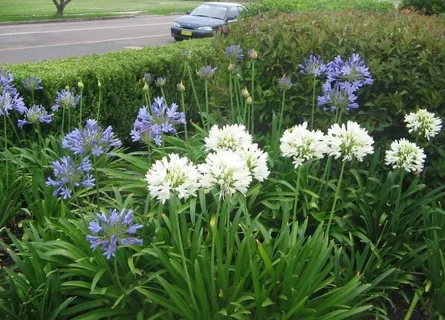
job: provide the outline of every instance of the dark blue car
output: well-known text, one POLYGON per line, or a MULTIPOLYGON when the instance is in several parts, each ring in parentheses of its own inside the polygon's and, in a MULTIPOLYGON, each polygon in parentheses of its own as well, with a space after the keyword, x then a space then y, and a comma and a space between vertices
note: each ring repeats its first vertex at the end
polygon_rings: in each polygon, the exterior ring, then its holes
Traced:
POLYGON ((236 21, 241 11, 246 8, 240 4, 220 2, 207 2, 199 6, 187 15, 181 17, 174 20, 171 27, 171 36, 177 41, 189 38, 195 38, 212 37, 216 32, 220 32, 224 33, 228 30, 227 25, 232 22, 236 21))

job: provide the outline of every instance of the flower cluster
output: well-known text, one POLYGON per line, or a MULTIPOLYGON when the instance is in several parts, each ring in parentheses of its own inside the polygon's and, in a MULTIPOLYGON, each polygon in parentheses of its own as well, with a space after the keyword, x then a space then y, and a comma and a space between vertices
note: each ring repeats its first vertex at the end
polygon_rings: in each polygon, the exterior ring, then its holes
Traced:
POLYGON ((56 95, 55 103, 52 108, 53 111, 56 112, 60 109, 59 108, 65 109, 74 108, 76 107, 80 100, 80 96, 75 94, 68 89, 67 88, 59 91, 56 95))
POLYGON ((227 57, 229 61, 233 62, 242 60, 244 58, 243 51, 243 50, 240 45, 230 45, 232 46, 227 47, 225 53, 226 51, 226 57, 227 57))
POLYGON ((111 126, 108 126, 104 131, 96 120, 88 119, 85 127, 81 129, 77 129, 77 128, 70 133, 66 134, 62 142, 62 147, 71 150, 74 154, 79 155, 91 154, 95 156, 98 156, 108 152, 113 147, 119 147, 123 144, 119 139, 115 137, 111 126))
POLYGON ((23 101, 23 98, 20 97, 18 93, 13 93, 13 90, 9 90, 4 87, 0 95, 0 116, 4 115, 5 116, 9 116, 9 112, 13 110, 17 111, 21 114, 25 113, 27 110, 23 101))
POLYGON ((48 114, 48 113, 44 107, 40 105, 34 105, 31 107, 26 109, 24 113, 25 119, 19 119, 17 124, 19 128, 21 128, 26 124, 46 123, 48 124, 52 122, 52 120, 53 114, 48 114))
POLYGON ((31 92, 43 89, 43 88, 41 85, 41 79, 35 76, 30 76, 32 77, 25 78, 22 82, 22 84, 26 90, 31 91, 31 92))
POLYGON ((327 75, 327 82, 335 82, 339 83, 341 87, 351 87, 355 91, 364 86, 373 84, 373 80, 369 71, 359 54, 354 53, 347 61, 343 61, 340 56, 335 57, 327 66, 328 70, 327 75))
POLYGON ((161 87, 165 86, 166 82, 166 79, 162 77, 158 77, 154 82, 156 87, 161 87))
POLYGON ((283 76, 283 77, 278 80, 277 83, 278 88, 283 91, 289 90, 293 85, 290 77, 283 76))
POLYGON ((174 125, 185 123, 185 117, 184 113, 178 111, 178 105, 174 103, 169 107, 163 98, 157 97, 151 107, 150 110, 145 106, 140 109, 137 117, 134 123, 134 127, 131 133, 132 141, 142 141, 148 144, 152 138, 156 145, 162 144, 162 138, 163 134, 172 134, 176 133, 174 125))
POLYGON ((148 184, 148 189, 151 196, 156 198, 163 203, 174 195, 179 199, 187 199, 191 196, 195 195, 200 186, 200 175, 197 170, 196 166, 191 163, 187 158, 174 154, 169 154, 168 158, 163 156, 162 160, 156 161, 146 175, 146 180, 148 184))
POLYGON ((297 168, 307 161, 313 159, 322 159, 326 150, 325 136, 321 131, 317 130, 312 131, 307 129, 307 122, 300 124, 286 130, 283 134, 280 140, 281 143, 280 148, 284 157, 292 158, 295 168, 297 168))
POLYGON ((47 180, 46 185, 56 187, 56 189, 53 193, 54 196, 60 196, 64 199, 70 198, 75 188, 82 186, 86 188, 93 187, 95 180, 90 172, 93 170, 91 163, 87 157, 83 158, 80 164, 76 166, 74 161, 70 156, 65 156, 58 160, 53 162, 52 163, 53 171, 54 175, 54 179, 50 177, 47 180))
POLYGON ((238 149, 246 148, 252 144, 252 139, 251 135, 247 132, 245 126, 238 124, 232 125, 225 125, 221 130, 216 124, 211 128, 209 132, 209 136, 205 138, 205 143, 206 151, 213 151, 230 150, 235 151, 238 149))
POLYGON ((424 153, 423 149, 419 148, 416 144, 409 141, 405 139, 400 139, 400 140, 392 142, 390 148, 386 153, 385 158, 385 163, 391 166, 394 170, 400 168, 408 172, 420 172, 423 170, 423 166, 426 156, 424 153))
POLYGON ((213 76, 217 70, 217 67, 213 68, 210 66, 203 66, 197 71, 197 75, 201 78, 206 80, 210 80, 213 76))
POLYGON ((124 245, 142 245, 143 243, 142 239, 133 236, 137 231, 139 229, 143 227, 142 225, 133 223, 133 211, 124 209, 120 212, 114 209, 115 210, 110 210, 108 214, 101 213, 96 214, 97 219, 90 222, 88 229, 95 235, 87 235, 86 239, 90 242, 92 250, 96 250, 100 245, 107 259, 109 259, 116 254, 117 244, 124 245))
POLYGON ((346 86, 342 86, 338 83, 333 84, 326 82, 323 86, 324 95, 317 98, 318 104, 320 106, 328 106, 324 108, 327 110, 334 111, 338 109, 350 110, 351 109, 357 109, 359 106, 357 102, 356 103, 357 97, 351 87, 346 86))
POLYGON ((327 71, 327 67, 324 63, 322 59, 318 56, 311 55, 308 59, 305 60, 304 64, 299 65, 301 73, 313 76, 314 77, 319 77, 323 76, 326 72, 327 71))
POLYGON ((404 120, 409 131, 409 132, 423 137, 429 140, 435 136, 440 132, 442 126, 442 122, 440 118, 435 117, 434 113, 431 113, 424 109, 420 109, 415 113, 411 113, 405 116, 404 120))
POLYGON ((14 76, 11 74, 6 70, 4 70, 0 69, 0 92, 8 91, 11 95, 15 95, 17 93, 17 89, 15 88, 13 84, 14 76))

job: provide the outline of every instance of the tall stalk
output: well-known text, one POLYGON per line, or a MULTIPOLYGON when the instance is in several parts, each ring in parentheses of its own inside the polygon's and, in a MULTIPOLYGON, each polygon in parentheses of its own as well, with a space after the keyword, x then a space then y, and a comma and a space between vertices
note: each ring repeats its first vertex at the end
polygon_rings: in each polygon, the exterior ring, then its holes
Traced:
POLYGON ((317 82, 315 75, 313 78, 313 87, 312 106, 311 117, 310 130, 313 130, 314 126, 314 122, 315 106, 315 100, 316 94, 315 96, 316 90, 316 80, 317 82))
POLYGON ((208 81, 206 78, 204 82, 205 90, 205 109, 207 121, 206 122, 206 126, 204 126, 208 131, 208 126, 209 108, 209 103, 208 86, 208 81))
POLYGON ((326 234, 329 235, 330 228, 333 217, 336 207, 337 202, 339 197, 339 193, 343 178, 346 161, 343 161, 339 178, 335 194, 334 199, 334 201, 331 210, 328 222, 326 234))
MULTIPOLYGON (((7 127, 6 114, 3 115, 4 121, 4 151, 6 152, 8 145, 7 140, 7 127)), ((6 186, 9 186, 9 174, 8 161, 6 157, 5 156, 6 181, 6 186)))
POLYGON ((251 82, 251 91, 252 103, 250 107, 251 109, 250 121, 251 121, 250 127, 252 136, 254 133, 254 116, 255 114, 254 109, 255 99, 254 101, 255 87, 254 83, 255 79, 255 60, 252 60, 251 82))
POLYGON ((181 91, 180 93, 181 99, 181 104, 182 112, 184 113, 185 119, 184 129, 185 135, 185 140, 187 147, 189 146, 188 141, 188 136, 187 123, 186 112, 185 105, 184 92, 181 91))
POLYGON ((278 128, 278 137, 281 133, 281 130, 284 114, 285 99, 286 95, 286 90, 283 90, 282 98, 282 102, 280 116, 278 128))
POLYGON ((83 84, 81 88, 80 86, 80 102, 79 119, 79 128, 83 127, 82 126, 82 121, 83 105, 83 84))
POLYGON ((233 94, 233 79, 232 74, 230 71, 229 78, 229 88, 230 104, 231 120, 233 124, 236 120, 234 107, 233 94))
POLYGON ((96 121, 99 122, 100 112, 101 107, 102 93, 102 87, 100 83, 100 82, 98 83, 99 91, 98 103, 97 110, 96 121))
POLYGON ((185 67, 187 70, 188 75, 189 77, 190 83, 196 104, 198 108, 198 112, 199 112, 203 127, 206 125, 204 119, 202 115, 202 111, 194 84, 193 78, 192 74, 191 69, 188 63, 187 63, 185 67))

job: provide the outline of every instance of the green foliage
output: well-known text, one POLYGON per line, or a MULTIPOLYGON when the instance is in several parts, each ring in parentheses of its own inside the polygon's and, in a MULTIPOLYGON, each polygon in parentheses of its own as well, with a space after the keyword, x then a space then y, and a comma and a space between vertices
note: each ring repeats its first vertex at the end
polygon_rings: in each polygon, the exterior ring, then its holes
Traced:
MULTIPOLYGON (((48 109, 53 105, 57 91, 69 86, 79 93, 77 86, 79 79, 84 83, 83 98, 84 98, 83 119, 90 117, 95 118, 98 101, 98 80, 102 86, 102 111, 100 117, 101 122, 110 124, 121 138, 127 140, 138 110, 145 102, 142 92, 143 83, 140 81, 146 72, 150 73, 155 77, 164 77, 168 80, 164 89, 171 102, 178 102, 179 97, 176 91, 176 84, 184 79, 181 67, 181 51, 186 49, 193 51, 194 60, 190 61, 193 70, 213 60, 215 52, 209 41, 198 41, 194 40, 184 42, 166 47, 150 48, 109 53, 101 56, 96 55, 72 58, 68 59, 6 66, 9 71, 14 74, 16 84, 28 105, 31 101, 31 95, 25 91, 21 85, 23 79, 33 75, 42 78, 43 91, 36 92, 36 100, 48 109)), ((187 107, 189 114, 197 114, 194 106, 191 102, 187 107)), ((159 88, 152 88, 153 94, 160 95, 159 88)), ((187 87, 186 97, 191 93, 191 89, 187 87)), ((198 94, 202 94, 202 90, 198 90, 198 94)))
POLYGON ((431 15, 443 13, 445 13, 445 2, 441 0, 402 0, 400 7, 402 8, 419 11, 424 14, 431 15))

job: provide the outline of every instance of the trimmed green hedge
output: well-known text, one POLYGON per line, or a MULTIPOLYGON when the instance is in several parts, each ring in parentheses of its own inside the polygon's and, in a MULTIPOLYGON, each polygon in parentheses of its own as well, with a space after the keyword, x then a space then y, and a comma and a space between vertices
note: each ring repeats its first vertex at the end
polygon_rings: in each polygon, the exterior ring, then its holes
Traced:
MULTIPOLYGON (((161 76, 167 78, 167 83, 164 89, 169 102, 178 102, 178 96, 176 90, 176 84, 182 79, 181 58, 181 50, 191 50, 193 54, 193 59, 190 63, 194 69, 211 62, 215 56, 215 51, 210 40, 191 40, 167 46, 137 50, 128 50, 100 55, 94 55, 51 61, 12 65, 5 66, 15 77, 15 82, 28 105, 31 100, 30 94, 26 93, 21 84, 23 79, 32 75, 42 78, 43 90, 37 92, 36 101, 48 108, 52 106, 57 91, 68 86, 78 92, 77 84, 80 79, 84 84, 84 110, 83 118, 90 117, 95 117, 98 100, 98 79, 101 83, 103 95, 101 111, 101 122, 112 125, 116 133, 127 140, 139 108, 145 103, 142 93, 142 85, 140 81, 146 71, 151 73, 155 78, 161 76)), ((188 107, 190 114, 196 114, 191 103, 188 107)), ((159 89, 155 87, 154 94, 160 95, 159 89)), ((190 104, 194 99, 186 99, 190 104)))
MULTIPOLYGON (((255 82, 259 86, 255 95, 258 105, 262 110, 261 121, 265 127, 271 122, 272 110, 279 111, 281 95, 276 86, 276 81, 284 75, 291 76, 295 85, 287 94, 287 125, 293 125, 309 118, 312 104, 312 82, 301 74, 298 66, 312 54, 319 55, 327 62, 339 55, 346 59, 353 53, 359 53, 368 65, 374 79, 374 84, 359 90, 359 101, 360 107, 358 112, 347 116, 366 125, 381 142, 409 135, 403 123, 404 115, 418 108, 425 108, 435 113, 445 121, 445 19, 418 15, 406 15, 394 11, 389 13, 367 13, 356 11, 344 12, 315 12, 298 14, 274 13, 264 13, 234 26, 229 37, 220 41, 218 52, 228 45, 239 44, 245 49, 254 48, 259 52, 257 78, 255 82)), ((430 174, 438 183, 445 178, 445 130, 427 148, 430 174)), ((320 129, 328 126, 330 114, 325 112, 319 112, 316 120, 320 129)))

